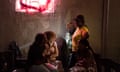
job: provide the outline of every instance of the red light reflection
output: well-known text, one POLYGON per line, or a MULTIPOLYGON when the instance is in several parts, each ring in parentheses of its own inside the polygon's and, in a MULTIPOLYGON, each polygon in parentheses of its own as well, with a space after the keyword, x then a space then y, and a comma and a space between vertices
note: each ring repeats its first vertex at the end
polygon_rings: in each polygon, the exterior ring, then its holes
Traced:
POLYGON ((55 8, 54 3, 55 3, 54 0, 16 0, 16 11, 19 12, 29 12, 27 13, 35 12, 48 13, 53 13, 54 11, 54 6, 55 8))

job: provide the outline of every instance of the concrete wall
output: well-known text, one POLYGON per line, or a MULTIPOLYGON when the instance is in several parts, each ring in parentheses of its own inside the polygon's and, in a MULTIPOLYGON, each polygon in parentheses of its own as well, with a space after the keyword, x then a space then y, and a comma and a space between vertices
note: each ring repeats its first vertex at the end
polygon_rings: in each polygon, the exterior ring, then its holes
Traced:
POLYGON ((56 32, 57 35, 64 36, 65 32, 66 32, 66 28, 65 27, 68 22, 77 15, 79 14, 83 14, 85 17, 85 22, 88 26, 90 31, 90 43, 94 50, 95 51, 98 53, 101 53, 101 38, 102 16, 102 12, 103 4, 102 0, 63 0, 59 1, 59 3, 54 14, 43 15, 39 13, 32 14, 19 13, 15 12, 15 0, 0 0, 0 51, 5 51, 10 41, 15 40, 18 44, 19 46, 23 46, 32 42, 33 41, 36 34, 36 33, 41 32, 43 32, 47 30, 51 30, 55 32, 56 32))

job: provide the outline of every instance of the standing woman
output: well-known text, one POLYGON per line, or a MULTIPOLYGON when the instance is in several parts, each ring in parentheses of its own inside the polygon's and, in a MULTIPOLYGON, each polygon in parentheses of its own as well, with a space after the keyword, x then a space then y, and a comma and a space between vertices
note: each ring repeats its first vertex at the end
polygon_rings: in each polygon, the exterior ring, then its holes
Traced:
POLYGON ((76 18, 71 21, 71 23, 75 29, 73 33, 71 34, 72 40, 72 54, 70 60, 68 68, 69 66, 69 68, 75 65, 74 64, 75 60, 74 62, 76 51, 77 53, 79 46, 78 48, 79 44, 79 41, 85 39, 87 40, 89 36, 89 32, 87 31, 89 31, 87 26, 85 25, 84 16, 82 15, 78 15, 76 18))
POLYGON ((80 71, 80 72, 85 70, 85 72, 87 71, 90 72, 88 71, 96 72, 97 70, 96 62, 95 61, 93 53, 94 55, 94 53, 89 44, 88 40, 89 36, 89 32, 88 28, 85 24, 84 17, 83 15, 78 15, 72 22, 72 23, 76 29, 75 30, 72 35, 72 53, 69 66, 70 71, 68 72, 73 72, 77 71, 76 72, 80 71))
POLYGON ((83 15, 79 15, 74 19, 73 24, 74 25, 76 29, 72 36, 72 52, 76 52, 78 49, 78 45, 80 40, 84 39, 88 39, 89 35, 89 32, 87 31, 89 31, 87 26, 85 25, 84 16, 83 15))

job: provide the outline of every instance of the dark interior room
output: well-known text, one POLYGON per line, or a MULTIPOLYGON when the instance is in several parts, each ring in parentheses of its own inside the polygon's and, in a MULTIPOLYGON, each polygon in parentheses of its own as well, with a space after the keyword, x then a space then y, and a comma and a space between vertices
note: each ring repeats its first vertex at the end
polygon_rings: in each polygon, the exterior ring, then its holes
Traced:
MULTIPOLYGON (((67 24, 71 22, 71 20, 75 18, 78 14, 84 15, 85 21, 85 23, 89 29, 89 43, 94 53, 95 60, 97 65, 97 67, 96 65, 97 71, 89 71, 92 72, 120 72, 120 37, 120 32, 119 28, 120 24, 120 0, 0 0, 0 72, 25 72, 24 69, 26 64, 28 53, 30 46, 34 41, 35 37, 38 33, 42 33, 46 31, 53 31, 56 35, 56 39, 57 37, 61 41, 62 37, 67 42, 67 35, 69 36, 67 28, 67 24), (11 45, 11 43, 15 44, 15 49, 10 49, 11 45), (15 53, 19 54, 19 56, 18 57, 15 53)), ((67 52, 63 54, 67 56, 71 54, 69 50, 69 54, 67 52)), ((67 72, 66 68, 64 71, 57 71, 60 72, 67 72)), ((57 46, 61 45, 61 42, 58 42, 57 46)), ((71 71, 69 72, 73 72, 75 71, 71 71)), ((64 48, 63 50, 60 51, 64 51, 64 48)))

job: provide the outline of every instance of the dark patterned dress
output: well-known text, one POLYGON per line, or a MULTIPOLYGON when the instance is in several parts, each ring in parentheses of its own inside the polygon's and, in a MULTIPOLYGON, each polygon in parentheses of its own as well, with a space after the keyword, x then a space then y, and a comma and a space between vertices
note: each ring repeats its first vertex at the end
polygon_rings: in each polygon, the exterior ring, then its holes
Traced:
POLYGON ((73 60, 74 62, 73 66, 69 69, 69 72, 97 72, 97 68, 95 60, 93 55, 91 51, 87 48, 80 50, 76 53, 74 55, 74 60, 73 60))

